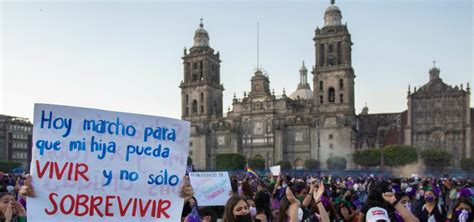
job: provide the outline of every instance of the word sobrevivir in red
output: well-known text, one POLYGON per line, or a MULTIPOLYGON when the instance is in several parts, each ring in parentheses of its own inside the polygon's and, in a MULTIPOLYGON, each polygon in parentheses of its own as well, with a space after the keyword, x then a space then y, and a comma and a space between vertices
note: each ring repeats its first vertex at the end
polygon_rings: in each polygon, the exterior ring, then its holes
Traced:
POLYGON ((47 215, 55 215, 59 213, 65 215, 73 215, 79 217, 91 216, 108 217, 118 216, 117 213, 122 217, 127 216, 137 217, 170 218, 170 215, 166 212, 171 206, 171 201, 161 199, 157 200, 136 198, 127 198, 123 199, 119 196, 111 195, 104 196, 80 194, 72 195, 68 194, 61 197, 56 193, 49 193, 49 200, 52 206, 51 208, 45 208, 44 210, 47 215))

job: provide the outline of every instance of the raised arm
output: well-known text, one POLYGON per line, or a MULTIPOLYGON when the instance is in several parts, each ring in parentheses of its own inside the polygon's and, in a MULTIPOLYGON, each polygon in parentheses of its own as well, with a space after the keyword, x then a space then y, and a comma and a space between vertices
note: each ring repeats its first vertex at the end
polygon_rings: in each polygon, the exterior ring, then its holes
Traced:
MULTIPOLYGON (((298 222, 298 207, 299 209, 301 204, 300 202, 294 195, 290 188, 288 186, 286 189, 286 196, 288 200, 290 203, 290 205, 288 209, 289 213, 288 215, 290 218, 289 222, 298 222)), ((282 213, 286 213, 284 212, 279 212, 282 213)))
POLYGON ((383 199, 387 202, 393 205, 405 222, 419 222, 419 219, 416 217, 409 211, 399 202, 397 200, 395 196, 392 192, 386 192, 382 194, 383 199))
POLYGON ((330 220, 325 208, 324 207, 323 203, 321 202, 321 198, 325 190, 325 188, 323 182, 320 182, 319 186, 317 190, 313 195, 315 201, 318 208, 321 221, 322 222, 329 222, 330 220))
POLYGON ((304 207, 308 207, 310 205, 313 198, 313 196, 315 189, 315 184, 311 183, 310 185, 310 189, 308 195, 306 195, 302 203, 303 208, 304 207))

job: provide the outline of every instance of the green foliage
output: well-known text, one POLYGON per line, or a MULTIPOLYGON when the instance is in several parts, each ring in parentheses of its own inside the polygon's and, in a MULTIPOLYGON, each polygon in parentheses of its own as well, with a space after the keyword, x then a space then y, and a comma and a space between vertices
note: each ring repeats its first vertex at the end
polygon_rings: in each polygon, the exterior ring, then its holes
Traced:
POLYGON ((437 170, 442 170, 448 166, 449 166, 450 162, 452 158, 452 154, 443 150, 430 148, 425 150, 420 153, 422 157, 427 168, 437 170))
POLYGON ((318 160, 314 159, 308 159, 306 160, 305 160, 304 164, 306 169, 318 169, 320 166, 320 164, 318 160))
POLYGON ((265 160, 261 157, 253 157, 255 158, 250 158, 247 160, 248 164, 249 167, 253 169, 262 170, 260 169, 265 169, 265 160))
POLYGON ((278 165, 280 165, 282 171, 283 170, 288 170, 292 168, 291 163, 289 161, 285 161, 281 160, 283 161, 279 161, 275 164, 278 165))
POLYGON ((234 153, 231 153, 227 154, 220 154, 216 155, 216 169, 219 170, 243 170, 246 164, 245 156, 241 154, 234 153))
POLYGON ((374 148, 370 149, 358 150, 353 153, 353 160, 355 164, 365 167, 373 167, 378 166, 380 165, 381 155, 380 149, 376 148, 374 148))
POLYGON ((193 161, 191 157, 189 156, 188 155, 187 162, 187 166, 191 166, 193 163, 193 161))
POLYGON ((469 172, 474 171, 474 158, 465 158, 461 159, 461 169, 463 169, 465 171, 469 172))
POLYGON ((384 165, 391 167, 398 167, 417 162, 418 158, 417 152, 415 147, 407 145, 386 145, 388 146, 384 147, 383 153, 384 159, 384 165))
POLYGON ((340 169, 338 170, 346 169, 347 160, 343 157, 337 156, 331 156, 333 157, 329 157, 326 162, 328 169, 340 169))
POLYGON ((0 172, 9 173, 11 173, 14 168, 17 168, 22 166, 23 165, 19 162, 10 161, 0 160, 0 172))

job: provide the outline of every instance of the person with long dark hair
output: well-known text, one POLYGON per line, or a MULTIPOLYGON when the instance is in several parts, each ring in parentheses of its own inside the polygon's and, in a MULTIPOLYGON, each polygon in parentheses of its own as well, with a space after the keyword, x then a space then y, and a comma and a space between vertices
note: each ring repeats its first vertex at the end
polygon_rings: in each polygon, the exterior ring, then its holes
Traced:
POLYGON ((256 193, 255 198, 256 213, 255 222, 268 222, 272 221, 272 212, 270 206, 270 194, 265 190, 261 190, 256 193))
POLYGON ((9 193, 3 192, 4 193, 0 193, 0 221, 3 222, 26 222, 26 211, 20 203, 15 200, 14 196, 9 193))
POLYGON ((245 198, 238 196, 232 196, 227 202, 224 211, 223 222, 252 222, 252 216, 251 218, 249 207, 247 202, 245 198))
POLYGON ((341 197, 338 198, 337 205, 338 212, 342 219, 346 222, 350 222, 354 220, 358 215, 357 209, 356 208, 352 202, 353 200, 353 196, 351 190, 347 189, 344 189, 342 193, 341 197))
POLYGON ((279 213, 279 217, 278 222, 298 222, 302 220, 303 216, 303 212, 301 208, 301 203, 295 196, 292 190, 288 187, 285 190, 285 196, 281 199, 280 204, 279 213))
POLYGON ((446 218, 446 212, 438 201, 437 194, 436 196, 435 192, 431 189, 425 191, 424 196, 425 203, 422 207, 420 215, 418 217, 422 222, 441 221, 445 220, 446 218))
POLYGON ((474 206, 470 199, 466 197, 460 197, 455 204, 453 208, 453 213, 451 217, 450 222, 470 222, 474 221, 474 214, 473 209, 474 211, 474 206))

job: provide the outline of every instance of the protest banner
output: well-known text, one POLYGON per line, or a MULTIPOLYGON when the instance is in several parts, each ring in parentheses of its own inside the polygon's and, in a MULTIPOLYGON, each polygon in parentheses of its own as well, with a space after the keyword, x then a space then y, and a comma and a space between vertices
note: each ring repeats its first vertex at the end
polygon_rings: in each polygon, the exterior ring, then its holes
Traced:
POLYGON ((198 206, 224 206, 229 198, 229 195, 232 190, 228 172, 190 172, 189 176, 191 184, 193 187, 198 206))
POLYGON ((279 175, 281 170, 281 167, 282 166, 279 165, 270 167, 269 168, 273 176, 277 176, 279 175))
POLYGON ((36 196, 28 199, 28 222, 56 222, 125 221, 129 222, 164 221, 180 221, 184 201, 179 196, 182 179, 185 173, 189 146, 189 122, 168 118, 65 106, 42 104, 35 104, 31 173, 36 196))

